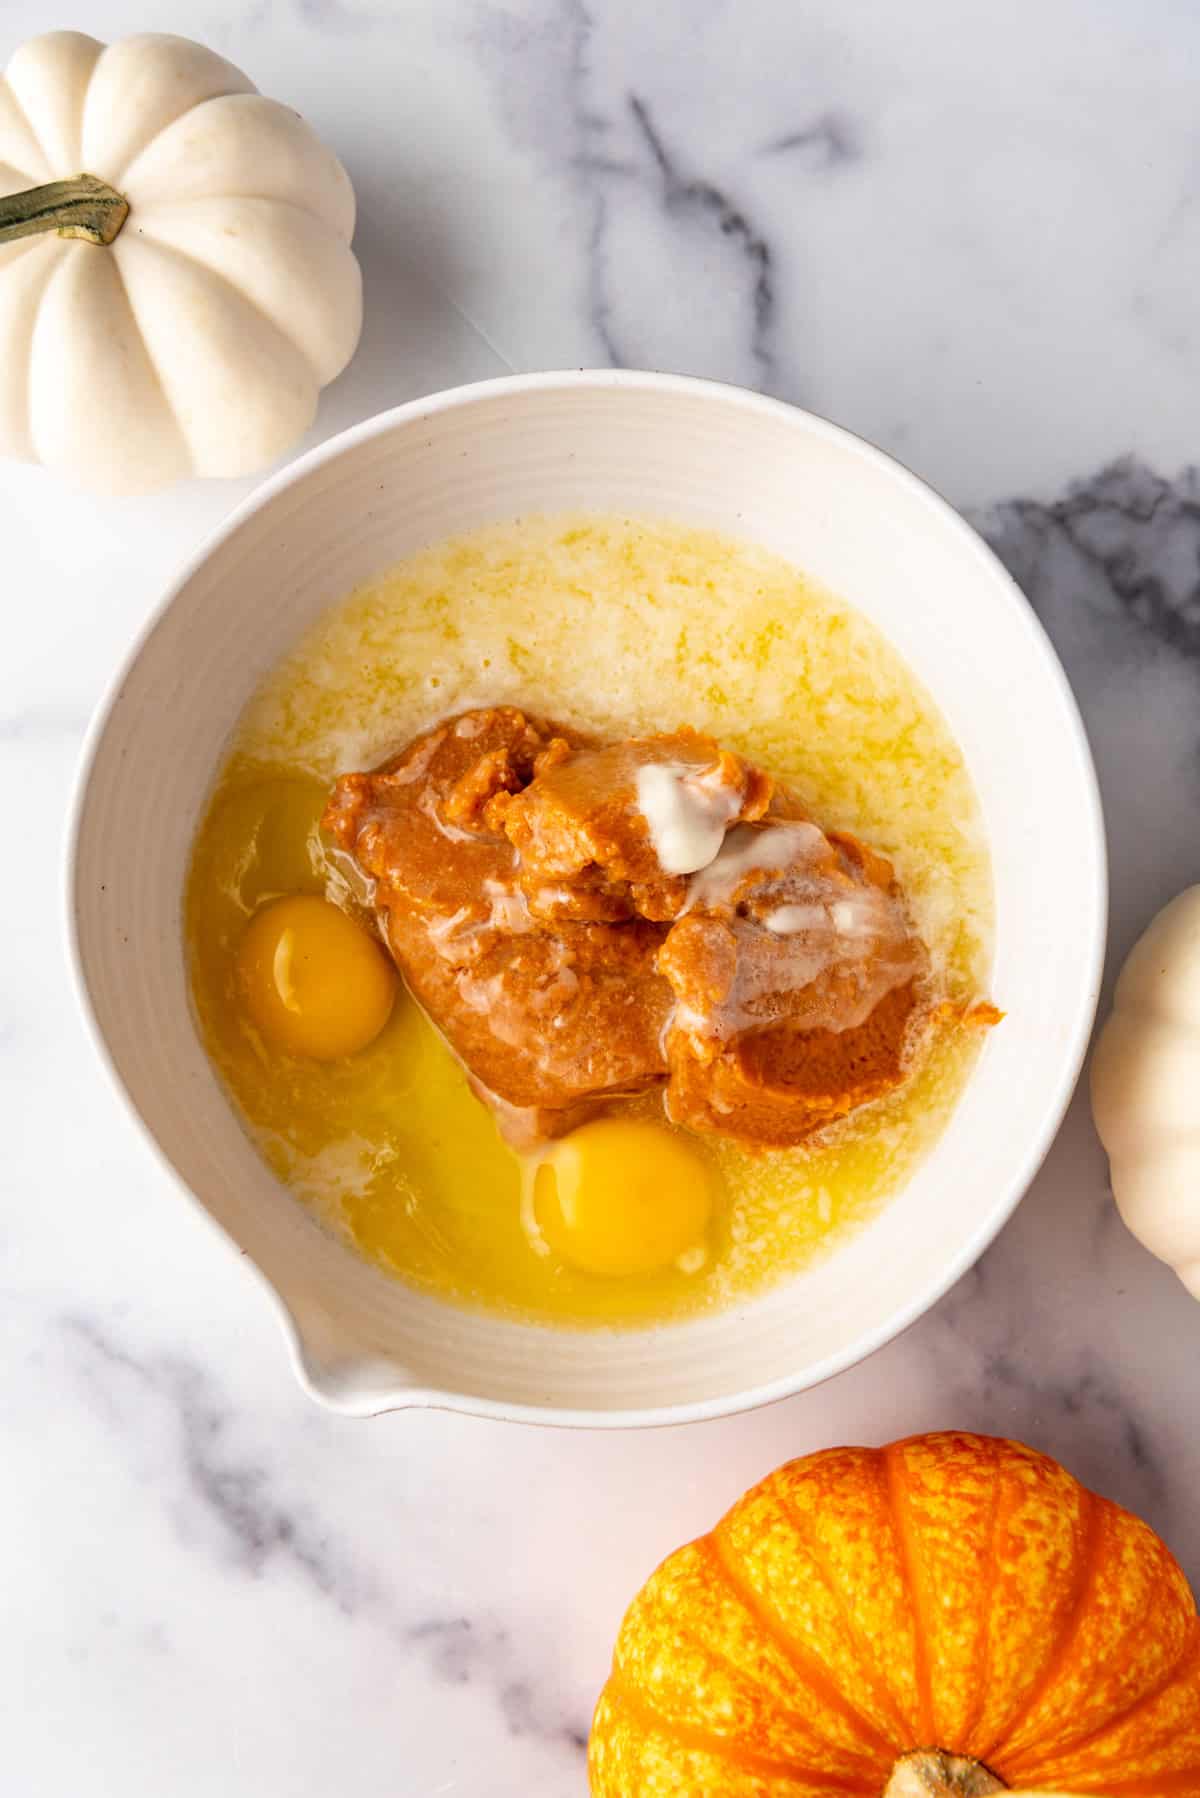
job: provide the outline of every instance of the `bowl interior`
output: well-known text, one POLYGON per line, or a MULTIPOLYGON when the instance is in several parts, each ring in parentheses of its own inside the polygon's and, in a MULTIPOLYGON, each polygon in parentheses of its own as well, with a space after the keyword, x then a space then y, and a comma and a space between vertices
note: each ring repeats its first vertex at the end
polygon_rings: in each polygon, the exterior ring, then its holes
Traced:
POLYGON ((276 480, 236 516, 186 573, 134 656, 97 731, 78 818, 71 904, 84 992, 120 1081, 168 1162, 283 1298, 311 1384, 349 1410, 434 1396, 472 1408, 608 1417, 689 1415, 805 1386, 857 1358, 918 1315, 981 1250, 1020 1196, 1067 1104, 1094 1009, 1104 918, 1103 842, 1091 763, 1074 703, 1039 626, 997 561, 940 500, 890 460, 821 420, 735 390, 661 377, 605 375, 519 378, 416 403, 346 434, 276 480), (870 1224, 825 1261, 754 1303, 661 1330, 572 1333, 458 1311, 384 1278, 325 1235, 258 1160, 217 1083, 192 1026, 181 945, 181 895, 192 835, 230 731, 256 682, 322 610, 363 579, 433 540, 522 513, 607 508, 719 528, 782 554, 875 620, 931 691, 962 746, 980 798, 993 854, 997 917, 993 994, 1009 1016, 987 1043, 949 1127, 910 1183, 870 1224))

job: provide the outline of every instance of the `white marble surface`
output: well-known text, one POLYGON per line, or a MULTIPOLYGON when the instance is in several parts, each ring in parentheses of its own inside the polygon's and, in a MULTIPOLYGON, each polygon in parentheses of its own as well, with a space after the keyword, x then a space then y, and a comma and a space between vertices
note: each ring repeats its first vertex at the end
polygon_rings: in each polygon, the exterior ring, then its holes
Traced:
MULTIPOLYGON (((75 1017, 60 945, 58 867, 64 808, 88 711, 168 573, 244 489, 222 484, 107 508, 65 494, 34 470, 0 468, 4 630, 0 669, 0 772, 6 815, 0 1005, 2 1244, 0 1790, 17 1798, 304 1798, 584 1792, 583 1736, 623 1603, 652 1564, 781 1458, 823 1444, 957 1423, 1023 1435, 1148 1516, 1200 1577, 1200 1447, 1194 1425, 1200 1310, 1119 1225, 1086 1108, 1078 1100, 1034 1190, 983 1264, 907 1337, 823 1390, 741 1420, 646 1435, 564 1435, 424 1414, 353 1424, 324 1417, 293 1388, 274 1326, 234 1258, 168 1192, 107 1091, 75 1017)), ((1111 826, 1114 952, 1200 867, 1200 488, 1195 397, 1200 368, 1200 181, 1195 120, 1200 11, 1174 0, 656 0, 109 0, 78 0, 72 22, 105 37, 150 25, 202 36, 312 118, 343 154, 359 189, 368 319, 360 356, 322 405, 320 434, 419 391, 498 371, 612 360, 717 374, 803 401, 894 449, 984 523, 1056 638, 1092 730, 1111 826)), ((2 54, 46 21, 39 0, 5 0, 2 54)))

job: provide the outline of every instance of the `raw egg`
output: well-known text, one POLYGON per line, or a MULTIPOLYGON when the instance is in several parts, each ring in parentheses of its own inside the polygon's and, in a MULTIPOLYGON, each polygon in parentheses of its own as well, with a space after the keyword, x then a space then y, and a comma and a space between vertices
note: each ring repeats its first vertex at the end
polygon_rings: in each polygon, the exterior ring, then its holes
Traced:
POLYGON ((652 1121, 610 1118, 587 1123, 549 1147, 533 1175, 533 1212, 538 1231, 554 1253, 571 1266, 587 1273, 614 1276, 646 1275, 676 1265, 689 1272, 703 1264, 713 1196, 712 1172, 703 1156, 680 1135, 652 1121))
POLYGON ((299 895, 272 902, 257 912, 244 933, 237 957, 238 980, 246 1011, 266 1041, 287 1053, 325 1061, 353 1054, 371 1043, 387 1023, 396 994, 397 976, 392 966, 368 932, 336 906, 315 895, 299 895))

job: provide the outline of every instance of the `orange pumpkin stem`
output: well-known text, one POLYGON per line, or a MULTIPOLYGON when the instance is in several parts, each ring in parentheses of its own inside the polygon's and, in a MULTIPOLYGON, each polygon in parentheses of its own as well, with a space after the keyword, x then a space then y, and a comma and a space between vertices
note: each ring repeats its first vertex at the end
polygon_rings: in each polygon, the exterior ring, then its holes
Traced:
POLYGON ((980 1762, 969 1757, 931 1749, 908 1752, 897 1759, 882 1798, 980 1798, 1007 1789, 1002 1781, 980 1762))

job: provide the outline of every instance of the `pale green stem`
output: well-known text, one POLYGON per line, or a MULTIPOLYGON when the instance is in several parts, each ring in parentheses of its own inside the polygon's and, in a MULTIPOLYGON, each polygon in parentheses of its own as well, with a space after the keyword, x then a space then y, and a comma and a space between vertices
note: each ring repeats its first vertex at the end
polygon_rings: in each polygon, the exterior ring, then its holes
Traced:
POLYGON ((128 201, 109 185, 87 174, 81 175, 0 197, 0 244, 36 234, 49 232, 99 245, 110 245, 121 229, 129 213, 128 201))

